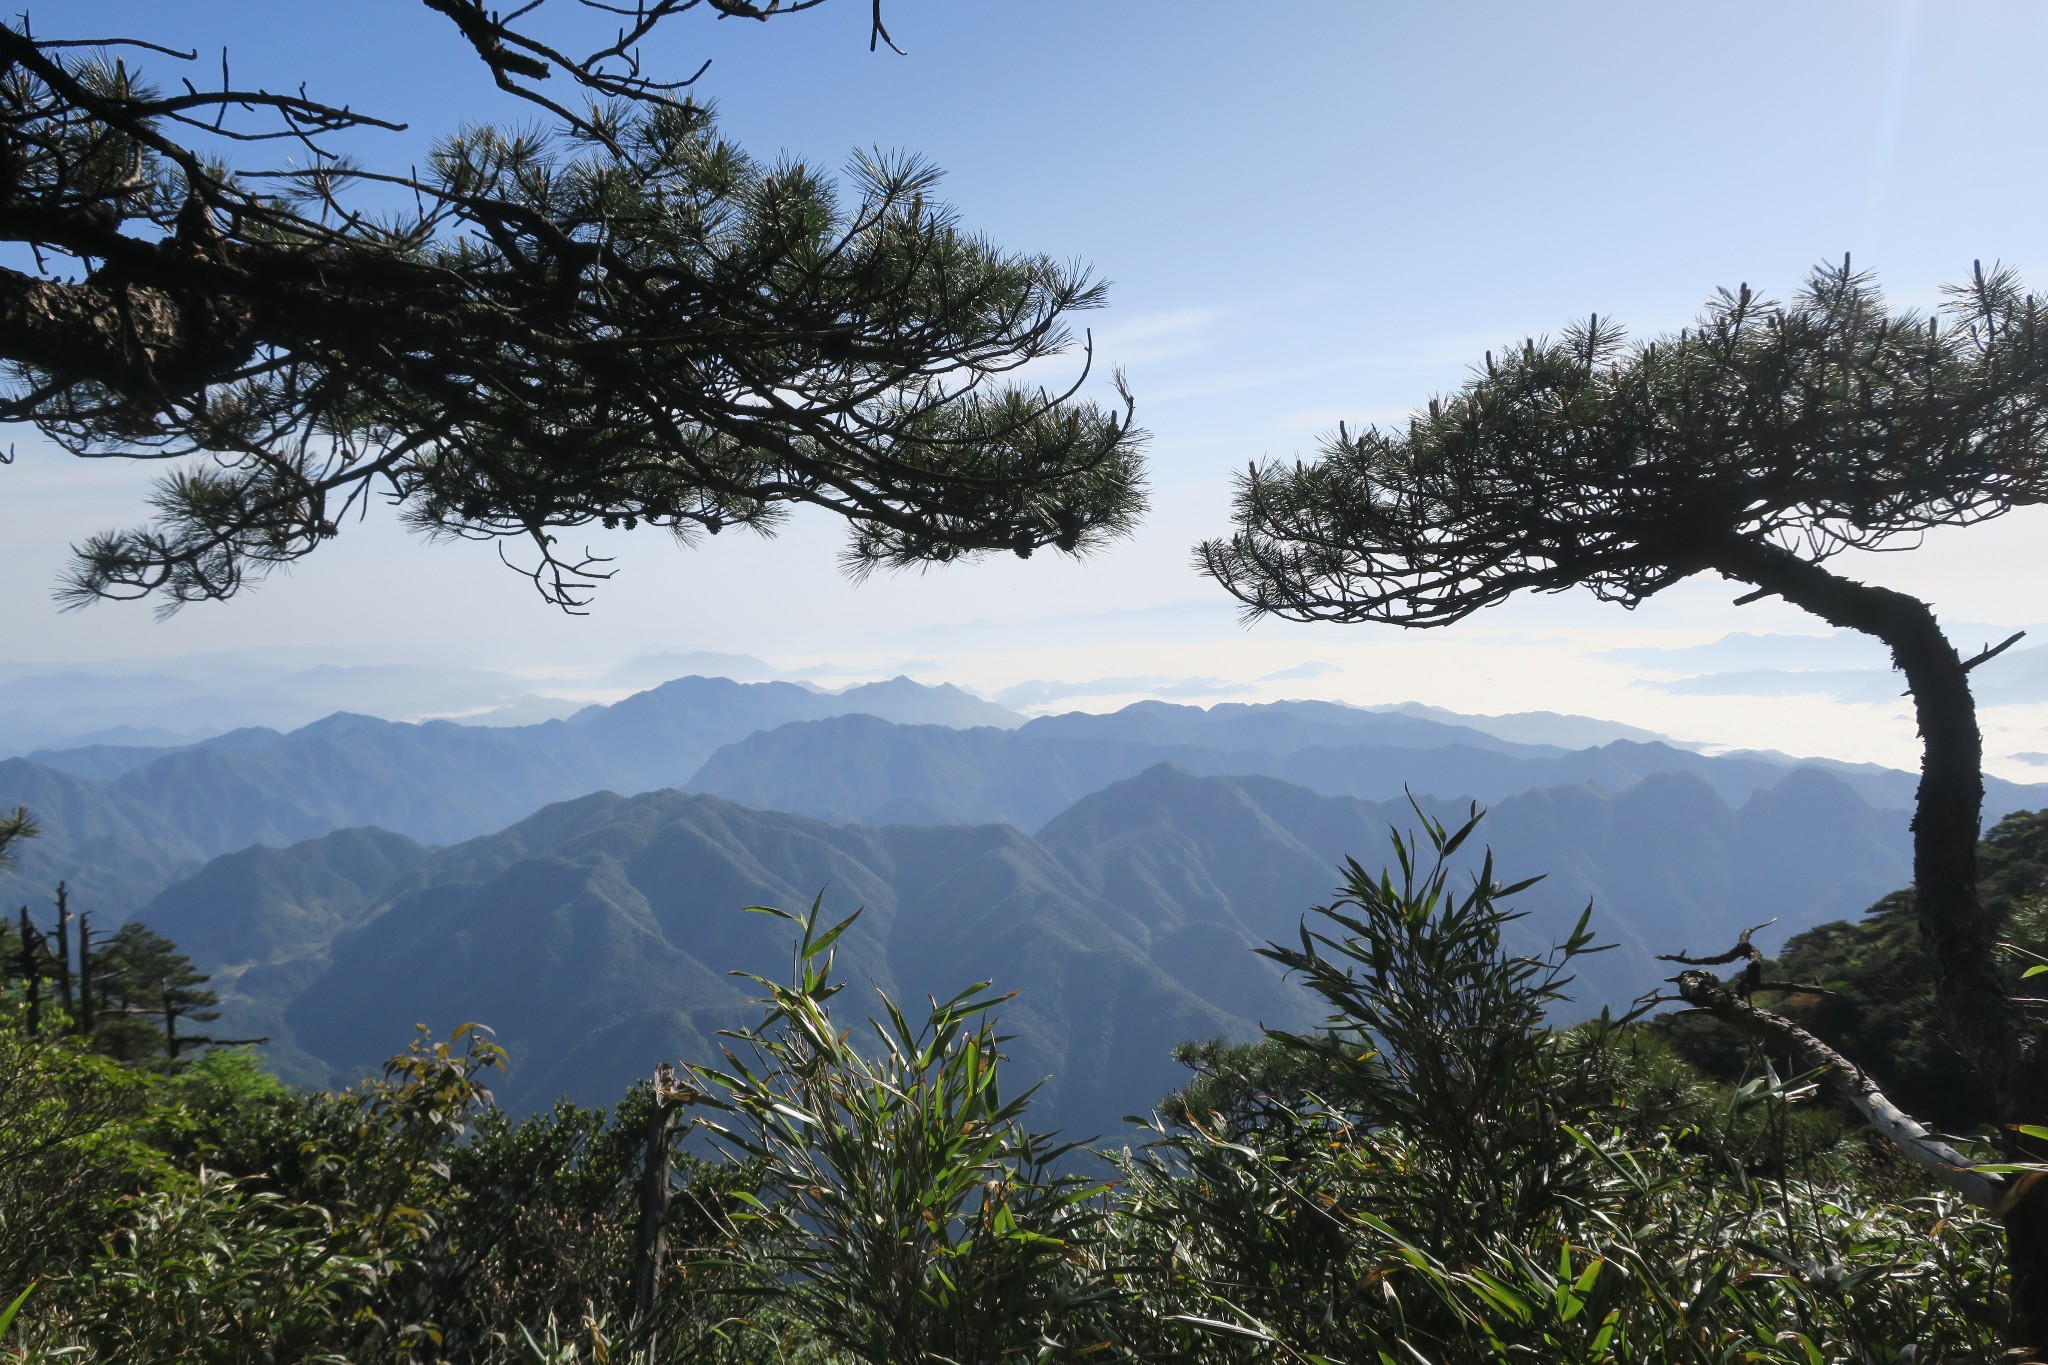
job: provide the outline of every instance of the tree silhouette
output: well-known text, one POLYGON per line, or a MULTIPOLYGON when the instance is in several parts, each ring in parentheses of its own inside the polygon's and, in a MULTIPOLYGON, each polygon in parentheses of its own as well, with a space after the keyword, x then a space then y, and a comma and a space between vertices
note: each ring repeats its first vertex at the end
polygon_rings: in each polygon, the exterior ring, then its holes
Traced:
MULTIPOLYGON (((1904 548, 1930 528, 1978 523, 2048 496, 2048 331, 2012 273, 1978 268, 1936 316, 1888 310, 1873 282, 1844 263, 1816 271, 1789 305, 1722 290, 1691 330, 1631 347, 1618 327, 1599 318, 1486 360, 1461 390, 1413 415, 1405 431, 1338 431, 1316 461, 1254 467, 1237 483, 1234 535, 1199 546, 1198 563, 1257 616, 1441 627, 1524 590, 1587 589, 1630 608, 1670 585, 1708 570, 1752 586, 1739 603, 1776 594, 1837 626, 1873 634, 1889 647, 1914 699, 1924 753, 1913 831, 1916 910, 1947 1032, 1985 1081, 2007 1123, 2048 1123, 2048 1067, 2034 1022, 2004 986, 1992 922, 1978 899, 1976 857, 1982 810, 1981 742, 1968 675, 2012 640, 1963 658, 1924 601, 1825 568, 1844 549, 1904 548)), ((2021 1342, 2048 1348, 2048 1197, 2033 1192, 2006 1210, 2021 1342)))
POLYGON ((13 811, 0 816, 0 869, 8 866, 14 859, 13 845, 22 840, 39 836, 40 828, 32 813, 24 806, 17 806, 13 811))
MULTIPOLYGON (((983 552, 1082 551, 1127 532, 1144 503, 1129 393, 1108 409, 1076 397, 1089 365, 1061 392, 1014 380, 1014 371, 1071 347, 1070 316, 1100 304, 1104 290, 1079 267, 1003 251, 964 229, 934 195, 938 173, 912 158, 860 157, 844 189, 805 165, 757 162, 717 136, 709 111, 639 66, 637 41, 699 0, 661 0, 631 8, 582 0, 616 36, 576 58, 534 37, 536 3, 504 19, 475 0, 425 0, 507 91, 547 111, 541 131, 472 128, 442 142, 420 170, 377 172, 342 157, 335 138, 402 126, 300 93, 234 87, 153 87, 128 63, 196 57, 141 38, 81 42, 0 25, 0 236, 37 265, 0 269, 0 421, 29 424, 77 455, 186 460, 158 484, 151 524, 85 540, 65 588, 70 601, 153 595, 166 607, 230 595, 257 575, 306 555, 379 496, 429 535, 528 542, 524 565, 547 600, 574 611, 609 569, 562 537, 583 526, 660 526, 685 543, 733 525, 770 533, 796 504, 826 508, 851 522, 848 568, 925 565, 983 552), (232 165, 254 145, 283 170, 232 165)), ((821 4, 709 3, 720 14, 764 19, 821 4)))
POLYGON ((198 971, 170 940, 131 920, 102 942, 95 955, 94 972, 98 990, 96 1043, 112 1055, 128 1060, 159 1056, 175 1066, 184 1050, 223 1041, 179 1031, 182 1023, 207 1023, 219 1018, 217 995, 204 987, 210 976, 198 971))

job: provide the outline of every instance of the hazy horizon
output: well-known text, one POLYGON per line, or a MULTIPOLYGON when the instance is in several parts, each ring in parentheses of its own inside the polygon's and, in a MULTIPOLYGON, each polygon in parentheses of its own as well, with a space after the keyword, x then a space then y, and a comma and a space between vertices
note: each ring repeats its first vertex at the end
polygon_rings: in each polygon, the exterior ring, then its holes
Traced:
MULTIPOLYGON (((591 536, 620 568, 585 618, 562 617, 482 546, 425 544, 381 512, 243 598, 156 621, 145 603, 58 613, 49 596, 72 541, 139 518, 153 470, 137 462, 69 460, 18 427, 0 553, 13 592, 0 610, 7 678, 58 670, 176 673, 198 655, 280 659, 419 670, 423 697, 463 669, 535 683, 531 695, 601 700, 606 678, 653 654, 702 652, 759 659, 770 672, 833 687, 902 673, 1032 708, 1110 709, 1143 696, 1196 703, 1300 697, 1378 706, 1411 700, 1477 715, 1543 710, 1597 717, 1699 742, 1913 767, 1915 728, 1882 650, 1771 600, 1736 609, 1737 585, 1694 579, 1629 614, 1577 594, 1521 599, 1440 632, 1237 622, 1234 602, 1189 568, 1190 545, 1225 528, 1229 477, 1251 459, 1308 454, 1335 423, 1390 422, 1461 379, 1483 350, 1599 312, 1646 336, 1685 324, 1712 288, 1746 281, 1782 297, 1814 262, 1853 251, 1900 303, 1926 305, 1981 257, 2048 280, 2042 189, 2011 170, 2013 143, 2038 116, 2021 83, 1980 79, 1986 32, 2013 51, 2048 37, 2048 11, 2019 4, 1733 4, 1702 12, 1623 5, 1384 7, 1290 4, 1258 13, 1211 0, 1166 10, 1045 0, 1027 8, 890 0, 889 27, 909 56, 866 51, 867 6, 834 5, 767 24, 680 21, 655 56, 678 65, 715 59, 698 88, 743 148, 838 167, 856 146, 911 150, 937 163, 965 224, 1007 248, 1082 259, 1114 282, 1108 308, 1090 317, 1098 383, 1123 366, 1150 431, 1153 510, 1137 537, 1089 562, 1001 559, 851 584, 838 573, 839 525, 800 514, 774 542, 730 534, 685 552, 648 533, 591 536)), ((411 131, 360 146, 364 159, 404 159, 467 118, 532 119, 494 94, 434 17, 401 0, 337 11, 215 0, 171 11, 136 0, 73 0, 29 13, 51 35, 129 33, 233 54, 237 81, 297 87, 410 121, 411 131)), ((2048 511, 2035 507, 1904 554, 1841 556, 1836 568, 1928 599, 1968 650, 2046 618, 2038 566, 2048 511)), ((1989 771, 2024 782, 2047 769, 2048 628, 1978 673, 1989 771)), ((153 57, 141 65, 160 82, 179 68, 153 57)))

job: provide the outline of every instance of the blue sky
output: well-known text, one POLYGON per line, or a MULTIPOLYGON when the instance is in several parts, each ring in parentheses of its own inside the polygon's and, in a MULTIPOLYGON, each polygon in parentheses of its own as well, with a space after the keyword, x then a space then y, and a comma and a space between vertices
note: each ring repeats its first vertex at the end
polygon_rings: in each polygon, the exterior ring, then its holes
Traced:
MULTIPOLYGON (((1913 739, 1877 651, 1768 602, 1734 610, 1729 585, 1693 582, 1631 615, 1570 596, 1516 603, 1442 632, 1236 624, 1230 602, 1187 567, 1191 542, 1224 529, 1228 476, 1250 459, 1305 452, 1337 421, 1391 420, 1457 381, 1484 350, 1598 311, 1645 335, 1684 324, 1714 285, 1790 291, 1813 262, 1852 250, 1902 303, 1926 303, 1981 256, 2048 281, 2032 60, 2048 38, 2048 8, 2032 3, 1400 4, 1342 0, 889 0, 884 14, 907 56, 867 52, 865 3, 838 1, 767 25, 684 16, 650 57, 679 71, 712 57, 699 89, 746 148, 837 167, 856 146, 913 151, 947 169, 946 192, 967 222, 1007 247, 1083 259, 1114 283, 1110 307, 1090 319, 1101 361, 1126 367, 1153 440, 1154 511, 1139 537, 1093 562, 993 562, 849 585, 836 574, 837 526, 802 516, 774 543, 726 536, 693 553, 617 534, 621 573, 586 619, 562 620, 476 547, 427 546, 374 519, 247 598, 155 622, 146 607, 112 604, 60 616, 45 596, 70 540, 136 518, 145 481, 136 469, 59 460, 23 431, 0 511, 0 565, 16 589, 0 609, 7 661, 159 661, 219 650, 324 649, 343 659, 512 668, 564 691, 650 650, 724 650, 847 680, 896 672, 1099 708, 1139 695, 1421 700, 1469 711, 1576 710, 1724 743, 1907 763, 1913 739), (1730 662, 1694 652, 1736 631, 1767 638, 1730 662)), ((440 21, 409 0, 134 3, 69 0, 29 10, 40 32, 137 35, 201 49, 209 72, 226 44, 239 82, 285 85, 409 121, 412 131, 358 147, 365 160, 403 162, 465 119, 531 119, 495 96, 440 21)), ((2040 510, 1845 568, 1933 599, 1960 633, 2048 622, 2040 510)), ((2048 771, 2010 756, 2048 751, 2048 687, 2009 682, 1985 714, 1995 768, 2025 779, 2048 771)))

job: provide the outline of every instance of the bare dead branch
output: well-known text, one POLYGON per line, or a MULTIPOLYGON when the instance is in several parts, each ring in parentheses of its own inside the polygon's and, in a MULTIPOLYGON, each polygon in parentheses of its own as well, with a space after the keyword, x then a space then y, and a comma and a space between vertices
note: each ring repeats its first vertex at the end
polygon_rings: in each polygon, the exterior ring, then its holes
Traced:
POLYGON ((1996 657, 2024 638, 2027 632, 2022 630, 2016 632, 1997 645, 1984 648, 1978 654, 1963 662, 1961 668, 1967 672, 1996 657))
POLYGON ((1995 1213, 2003 1211, 2006 1183, 1975 1170, 1970 1159, 1935 1136, 1890 1101, 1866 1072, 1791 1020, 1757 1006, 1731 990, 1706 971, 1686 971, 1672 979, 1686 1003, 1788 1054, 1801 1069, 1821 1072, 1829 1084, 1864 1117, 1871 1127, 1918 1165, 1980 1207, 1995 1213))
POLYGON ((1755 962, 1761 959, 1762 953, 1750 942, 1754 933, 1776 922, 1774 919, 1745 929, 1740 933, 1736 946, 1720 954, 1702 957, 1688 956, 1689 950, 1682 950, 1678 954, 1658 954, 1656 960, 1699 966, 1712 965, 1722 965, 1739 960, 1755 962))

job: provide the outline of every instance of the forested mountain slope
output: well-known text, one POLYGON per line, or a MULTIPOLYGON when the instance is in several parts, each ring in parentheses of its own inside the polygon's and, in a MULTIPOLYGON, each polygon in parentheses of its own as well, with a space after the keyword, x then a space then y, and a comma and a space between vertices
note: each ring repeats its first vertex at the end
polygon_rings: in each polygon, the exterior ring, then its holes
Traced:
POLYGON ((212 988, 232 1002, 216 1036, 268 1038, 263 1061, 275 1072, 317 1085, 333 1078, 330 1066, 294 1047, 281 1008, 325 968, 329 944, 360 920, 401 877, 420 865, 431 851, 414 841, 373 827, 340 830, 287 848, 257 846, 219 857, 157 896, 147 909, 147 923, 196 960, 208 963, 212 988))
POLYGON ((180 826, 179 811, 159 809, 110 784, 79 777, 17 758, 0 760, 0 808, 28 807, 34 814, 43 836, 16 844, 9 865, 0 868, 0 907, 46 901, 58 881, 69 881, 84 908, 118 918, 145 903, 156 890, 197 869, 206 858, 222 850, 205 848, 180 826))
MULTIPOLYGON (((715 1056, 714 1031, 745 1020, 750 988, 727 973, 785 971, 789 944, 782 923, 743 911, 754 903, 801 907, 821 892, 833 913, 864 912, 841 948, 845 972, 911 1001, 986 976, 1024 992, 1003 1014, 1020 1076, 1051 1076, 1044 1099, 1060 1122, 1096 1127, 1115 1122, 1132 1096, 1161 1093, 1176 1080, 1167 1049, 1185 1037, 1250 1034, 1257 1021, 1211 1004, 1150 958, 1146 929, 1095 894, 1044 847, 1008 827, 847 829, 668 791, 625 799, 605 793, 549 808, 504 832, 441 852, 404 877, 367 921, 335 941, 327 965, 282 1011, 296 1046, 343 1072, 372 1065, 420 1021, 439 1033, 468 1019, 490 1023, 516 1062, 500 1096, 517 1109, 545 1104, 564 1092, 584 1098, 615 1094, 662 1058, 715 1056)), ((1273 972, 1245 954, 1238 974, 1266 982, 1262 998, 1298 1021, 1273 972)))
MULTIPOLYGON (((0 905, 44 900, 57 879, 71 879, 83 905, 110 921, 138 911, 155 893, 209 858, 257 845, 282 846, 342 829, 373 825, 427 844, 450 844, 504 828, 548 804, 606 790, 627 794, 682 785, 752 807, 874 825, 1005 823, 1032 830, 1086 796, 1165 761, 1202 775, 1268 775, 1327 794, 1387 802, 1410 790, 1420 796, 1498 802, 1517 793, 1584 782, 1614 795, 1655 774, 1694 773, 1735 806, 1778 784, 1794 767, 1764 755, 1709 757, 1677 746, 1623 740, 1583 751, 1517 743, 1436 719, 1311 702, 1195 707, 1143 702, 1109 715, 1069 714, 1002 729, 1017 717, 952 688, 926 688, 903 679, 823 695, 789 684, 685 678, 563 721, 520 727, 406 724, 341 713, 286 735, 253 728, 173 750, 102 747, 0 762, 0 808, 28 805, 45 830, 0 877, 0 905)), ((1876 808, 1905 809, 1914 782, 1909 774, 1820 764, 1876 808)), ((2048 804, 2048 789, 1991 782, 1986 818, 2048 804)))
MULTIPOLYGON (((223 975, 229 1027, 269 1032, 300 1079, 330 1080, 376 1064, 423 1022, 438 1033, 472 1019, 490 1024, 515 1060, 500 1097, 522 1109, 564 1094, 601 1101, 664 1058, 713 1056, 716 1030, 744 1020, 749 987, 727 973, 786 971, 786 927, 744 906, 803 907, 822 892, 829 913, 864 912, 841 948, 846 974, 911 1000, 986 977, 1021 994, 1003 1013, 1019 1078, 1048 1077, 1042 1114, 1079 1131, 1114 1125, 1134 1097, 1163 1094, 1179 1077, 1167 1051, 1178 1041, 1305 1021, 1306 1000, 1250 949, 1292 935, 1304 910, 1328 899, 1347 855, 1374 869, 1392 859, 1387 830, 1417 823, 1408 804, 1327 796, 1270 778, 1200 776, 1162 764, 1084 798, 1031 836, 1007 825, 842 826, 673 791, 625 797, 604 793, 549 807, 501 832, 430 854, 383 832, 359 831, 223 859, 159 897, 143 917, 223 975)), ((1660 775, 1615 795, 1584 785, 1525 793, 1499 802, 1480 828, 1505 877, 1550 874, 1521 898, 1523 941, 1536 948, 1558 937, 1591 898, 1600 934, 1620 949, 1591 959, 1574 1008, 1624 1003, 1668 973, 1652 954, 1731 941, 1741 926, 1778 914, 1786 931, 1859 910, 1907 876, 1900 814, 1874 810, 1829 775, 1800 770, 1736 808, 1695 775, 1660 775)))

